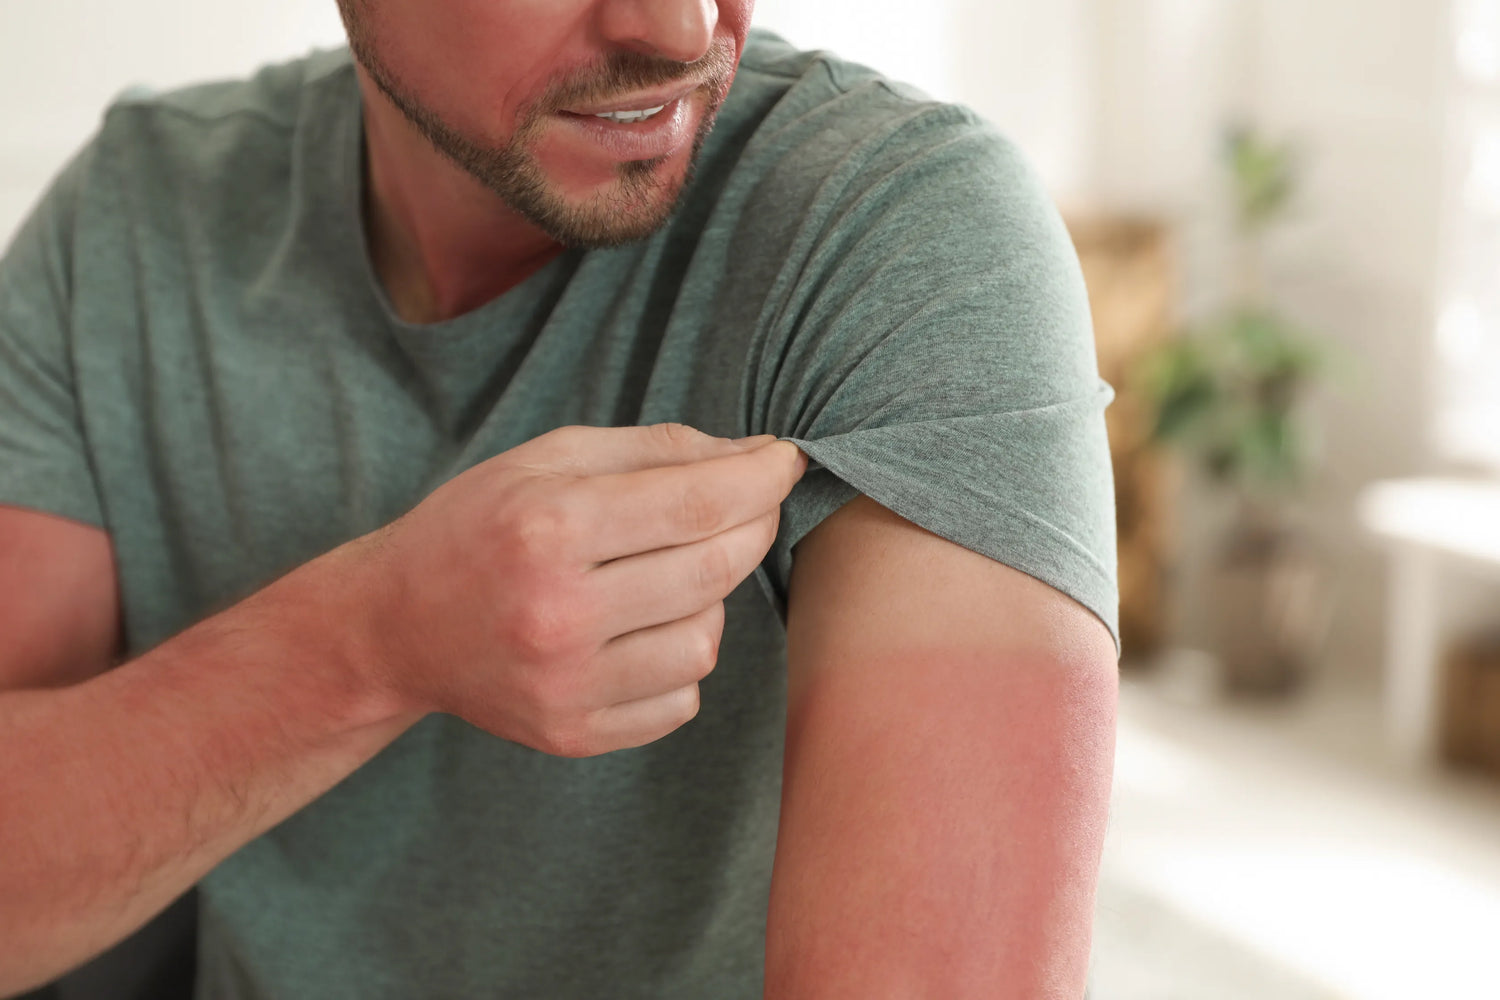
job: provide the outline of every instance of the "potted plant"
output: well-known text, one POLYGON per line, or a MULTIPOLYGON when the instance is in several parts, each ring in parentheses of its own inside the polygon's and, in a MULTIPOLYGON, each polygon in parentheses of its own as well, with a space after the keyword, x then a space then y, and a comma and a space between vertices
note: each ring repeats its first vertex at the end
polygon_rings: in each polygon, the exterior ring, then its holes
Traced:
POLYGON ((1137 389, 1154 409, 1150 440, 1179 453, 1210 485, 1232 497, 1234 515, 1206 574, 1215 650, 1231 689, 1269 693, 1290 691, 1306 680, 1326 623, 1325 573, 1307 538, 1290 525, 1287 509, 1306 477, 1311 454, 1302 403, 1325 371, 1327 353, 1315 337, 1278 312, 1270 302, 1262 278, 1262 243, 1267 231, 1283 218, 1295 194, 1296 164, 1290 147, 1272 145, 1249 129, 1235 129, 1226 137, 1225 154, 1235 207, 1235 282, 1229 303, 1216 314, 1183 330, 1145 357, 1134 375, 1137 389))

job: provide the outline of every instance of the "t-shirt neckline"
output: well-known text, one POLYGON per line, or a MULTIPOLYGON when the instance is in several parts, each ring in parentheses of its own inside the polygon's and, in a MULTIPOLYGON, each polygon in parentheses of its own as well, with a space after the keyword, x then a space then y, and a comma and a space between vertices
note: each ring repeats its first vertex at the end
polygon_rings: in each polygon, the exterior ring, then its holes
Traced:
POLYGON ((574 268, 582 252, 568 248, 510 289, 485 304, 456 317, 433 323, 413 323, 399 316, 377 274, 371 257, 363 209, 365 181, 364 157, 365 147, 363 100, 351 58, 346 78, 349 92, 340 103, 345 124, 339 172, 341 193, 339 211, 345 246, 351 247, 359 282, 372 306, 403 341, 453 341, 487 330, 493 337, 496 327, 525 314, 543 296, 561 270, 574 268))

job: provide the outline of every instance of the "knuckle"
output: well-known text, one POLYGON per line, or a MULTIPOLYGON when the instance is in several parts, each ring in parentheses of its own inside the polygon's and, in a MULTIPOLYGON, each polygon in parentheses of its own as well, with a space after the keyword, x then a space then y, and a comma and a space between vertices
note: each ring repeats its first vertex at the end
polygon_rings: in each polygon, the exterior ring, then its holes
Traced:
POLYGON ((698 564, 698 584, 700 592, 723 595, 732 590, 735 583, 735 567, 729 552, 722 545, 710 545, 705 547, 698 564))
POLYGON ((525 659, 532 661, 552 660, 570 651, 577 642, 577 627, 574 614, 569 610, 566 602, 553 597, 535 596, 518 607, 512 617, 505 637, 511 647, 525 659))
POLYGON ((691 661, 698 669, 700 678, 711 672, 716 665, 720 648, 720 639, 716 630, 704 633, 699 633, 695 638, 691 661))
POLYGON ((667 422, 653 425, 651 430, 665 445, 675 448, 684 448, 694 445, 707 436, 688 425, 677 422, 667 422))
POLYGON ((689 485, 674 497, 670 514, 677 528, 698 535, 716 535, 722 527, 723 516, 718 505, 702 486, 689 485))
POLYGON ((681 725, 697 717, 701 709, 701 692, 698 684, 694 683, 683 689, 683 695, 681 699, 681 706, 682 714, 681 725))
POLYGON ((576 544, 578 532, 578 519, 567 503, 555 496, 530 504, 510 520, 510 538, 517 554, 525 559, 554 564, 560 555, 576 544))
POLYGON ((595 755, 599 752, 588 729, 576 721, 556 721, 543 727, 537 748, 550 755, 559 757, 576 759, 595 755))
POLYGON ((520 444, 502 454, 510 457, 512 461, 524 462, 531 461, 551 462, 565 459, 578 444, 580 433, 585 429, 578 426, 569 425, 555 428, 520 444))

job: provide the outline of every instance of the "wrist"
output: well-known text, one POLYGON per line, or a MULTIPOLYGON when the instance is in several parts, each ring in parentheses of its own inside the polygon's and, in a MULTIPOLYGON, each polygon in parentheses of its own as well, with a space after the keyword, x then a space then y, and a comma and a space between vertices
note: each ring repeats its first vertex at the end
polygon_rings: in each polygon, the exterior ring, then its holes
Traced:
POLYGON ((327 683, 326 693, 331 709, 352 728, 389 724, 404 718, 409 726, 427 713, 404 700, 395 682, 386 646, 380 636, 382 579, 370 538, 359 537, 297 568, 257 595, 265 600, 299 646, 314 653, 327 683))

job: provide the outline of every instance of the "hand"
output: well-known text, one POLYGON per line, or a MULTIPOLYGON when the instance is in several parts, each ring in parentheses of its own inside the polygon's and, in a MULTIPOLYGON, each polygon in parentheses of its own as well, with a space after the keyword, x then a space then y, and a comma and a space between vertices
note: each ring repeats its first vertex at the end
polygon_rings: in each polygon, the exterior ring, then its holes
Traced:
POLYGON ((765 436, 732 443, 675 423, 626 428, 563 427, 494 457, 445 483, 405 516, 354 543, 362 550, 360 575, 372 586, 373 677, 403 710, 452 713, 497 736, 558 756, 585 757, 649 743, 677 729, 698 714, 700 682, 714 667, 724 624, 724 598, 759 565, 776 536, 781 502, 806 469, 807 460, 794 445, 765 436))

